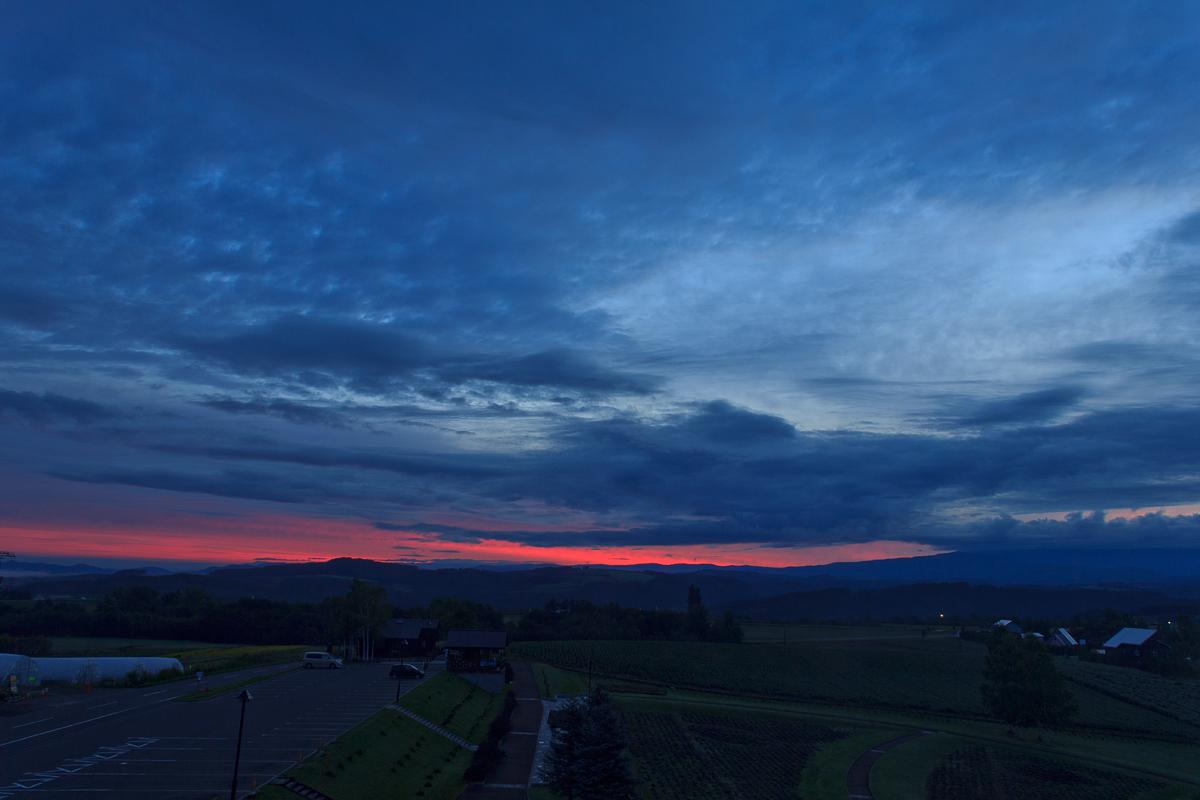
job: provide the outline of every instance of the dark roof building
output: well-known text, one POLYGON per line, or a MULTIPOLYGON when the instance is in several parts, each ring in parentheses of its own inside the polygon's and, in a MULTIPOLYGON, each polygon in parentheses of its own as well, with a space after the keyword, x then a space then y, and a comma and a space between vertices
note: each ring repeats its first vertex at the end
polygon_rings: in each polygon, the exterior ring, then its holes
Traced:
POLYGON ((432 653, 436 645, 439 627, 438 620, 415 618, 411 619, 393 619, 382 625, 381 636, 383 643, 381 655, 385 658, 400 658, 408 656, 426 656, 432 653))
POLYGON ((496 671, 502 668, 504 652, 507 645, 507 633, 503 631, 475 630, 452 630, 447 634, 446 645, 447 669, 451 671, 473 672, 486 671, 496 671))

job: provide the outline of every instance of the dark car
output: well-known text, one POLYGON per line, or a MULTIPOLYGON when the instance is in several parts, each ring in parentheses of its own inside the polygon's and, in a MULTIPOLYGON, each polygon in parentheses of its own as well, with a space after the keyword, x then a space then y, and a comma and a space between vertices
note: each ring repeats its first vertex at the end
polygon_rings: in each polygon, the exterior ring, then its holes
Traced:
POLYGON ((418 679, 423 678, 425 673, 420 669, 414 665, 406 663, 400 663, 392 666, 389 673, 390 678, 404 679, 407 678, 418 679))

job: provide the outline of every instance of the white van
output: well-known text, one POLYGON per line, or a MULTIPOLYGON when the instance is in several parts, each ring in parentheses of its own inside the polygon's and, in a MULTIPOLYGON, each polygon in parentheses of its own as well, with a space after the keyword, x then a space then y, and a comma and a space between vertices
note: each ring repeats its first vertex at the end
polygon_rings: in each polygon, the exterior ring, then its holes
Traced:
POLYGON ((336 669, 342 667, 343 664, 342 659, 336 658, 328 653, 320 651, 310 651, 303 654, 302 661, 304 668, 321 668, 336 669))

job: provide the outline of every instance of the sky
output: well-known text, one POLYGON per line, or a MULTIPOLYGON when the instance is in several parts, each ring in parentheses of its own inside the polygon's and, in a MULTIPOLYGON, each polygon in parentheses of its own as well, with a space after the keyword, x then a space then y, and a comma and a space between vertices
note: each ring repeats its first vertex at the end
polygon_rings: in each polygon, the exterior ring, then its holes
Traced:
POLYGON ((12 3, 0 32, 0 546, 28 559, 219 563, 352 556, 425 562, 442 560, 795 565, 987 548, 1200 546, 1200 44, 1200 5, 1185 3, 418 3, 12 3))

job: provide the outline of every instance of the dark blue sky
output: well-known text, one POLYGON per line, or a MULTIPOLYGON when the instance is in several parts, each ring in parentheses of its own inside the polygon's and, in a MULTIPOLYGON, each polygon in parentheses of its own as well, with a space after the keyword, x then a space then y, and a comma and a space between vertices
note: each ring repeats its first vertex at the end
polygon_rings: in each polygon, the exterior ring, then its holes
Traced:
POLYGON ((652 559, 801 562, 815 545, 848 557, 940 547, 1081 543, 1147 545, 1200 543, 1200 93, 1200 7, 1184 3, 945 4, 753 3, 364 5, 9 3, 0 37, 0 517, 11 549, 62 555, 211 559, 338 552, 407 558, 511 558, 652 559), (1168 509, 1168 513, 1114 521, 1069 512, 1168 509))

